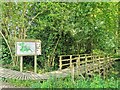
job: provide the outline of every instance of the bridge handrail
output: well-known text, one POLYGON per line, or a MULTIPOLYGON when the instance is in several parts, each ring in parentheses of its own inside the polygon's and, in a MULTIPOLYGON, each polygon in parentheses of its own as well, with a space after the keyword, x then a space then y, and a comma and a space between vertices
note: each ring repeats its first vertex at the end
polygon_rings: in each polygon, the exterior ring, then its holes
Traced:
POLYGON ((99 63, 105 60, 107 60, 111 58, 112 57, 107 56, 109 55, 104 55, 90 54, 79 54, 81 55, 63 55, 59 56, 59 68, 60 70, 64 67, 66 66, 67 68, 72 66, 73 64, 77 66, 77 65, 91 63, 95 62, 98 63, 99 61, 99 63), (68 59, 64 58, 67 56, 68 57, 69 56, 69 59, 67 58, 68 59), (83 55, 85 56, 82 56, 83 55), (76 56, 78 57, 75 57, 76 56), (64 63, 65 62, 67 63, 64 63))

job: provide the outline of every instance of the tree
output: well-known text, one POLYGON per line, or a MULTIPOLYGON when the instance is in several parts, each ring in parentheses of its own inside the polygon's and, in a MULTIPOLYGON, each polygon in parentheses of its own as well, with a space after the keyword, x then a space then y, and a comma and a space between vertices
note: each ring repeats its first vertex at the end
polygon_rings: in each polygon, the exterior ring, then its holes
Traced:
POLYGON ((2 2, 1 8, 2 12, 1 17, 1 29, 0 34, 2 35, 3 39, 4 40, 6 44, 9 49, 10 54, 11 56, 11 58, 13 61, 14 66, 16 61, 15 50, 15 40, 18 39, 25 39, 26 37, 26 28, 28 24, 27 21, 26 16, 28 8, 27 10, 27 8, 29 4, 30 3, 19 3, 15 2, 17 3, 13 2, 2 2))
POLYGON ((9 3, 11 2, 2 4, 2 17, 1 21, 2 27, 2 31, 0 32, 6 43, 4 46, 7 45, 11 53, 11 57, 14 57, 15 51, 14 47, 14 43, 16 38, 21 39, 29 38, 30 39, 40 39, 42 42, 42 55, 38 57, 39 65, 40 67, 40 65, 44 67, 45 65, 49 65, 50 67, 56 65, 58 62, 58 56, 62 54, 74 54, 87 53, 91 53, 95 50, 100 50, 106 53, 114 52, 112 51, 119 45, 117 41, 119 41, 119 37, 118 22, 118 4, 115 2, 79 2, 75 3, 59 2, 39 2, 27 3, 23 2, 19 3, 9 3))

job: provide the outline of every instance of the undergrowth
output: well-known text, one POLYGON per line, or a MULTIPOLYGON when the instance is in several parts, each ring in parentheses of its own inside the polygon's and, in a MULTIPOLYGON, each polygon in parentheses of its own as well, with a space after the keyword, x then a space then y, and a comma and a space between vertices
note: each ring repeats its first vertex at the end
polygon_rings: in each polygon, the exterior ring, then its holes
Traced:
POLYGON ((120 88, 120 78, 117 79, 113 77, 111 77, 104 79, 101 77, 97 75, 93 78, 81 79, 77 79, 73 82, 71 79, 71 77, 63 78, 65 79, 61 78, 57 79, 58 78, 51 78, 47 80, 42 82, 38 81, 34 81, 26 80, 27 81, 23 80, 25 81, 20 80, 16 80, 8 79, 6 81, 14 85, 14 86, 21 87, 37 88, 120 88))
POLYGON ((118 88, 119 87, 120 89, 119 85, 120 81, 120 79, 118 80, 114 79, 114 77, 112 77, 108 79, 102 79, 101 77, 97 76, 96 76, 92 79, 88 79, 84 80, 84 79, 75 80, 75 82, 71 81, 71 77, 70 79, 69 77, 64 80, 62 79, 56 79, 56 80, 53 78, 50 79, 42 83, 35 83, 30 86, 33 88, 118 88))

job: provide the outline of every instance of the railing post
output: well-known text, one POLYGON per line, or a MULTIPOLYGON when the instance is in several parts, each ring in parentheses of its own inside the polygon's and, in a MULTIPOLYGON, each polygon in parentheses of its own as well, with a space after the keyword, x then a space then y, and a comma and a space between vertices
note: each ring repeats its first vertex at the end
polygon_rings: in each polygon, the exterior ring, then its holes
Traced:
POLYGON ((74 84, 74 75, 75 77, 74 70, 74 65, 71 65, 70 70, 71 68, 71 77, 74 84))
POLYGON ((93 74, 95 71, 95 55, 92 55, 93 63, 93 74))
POLYGON ((109 56, 110 62, 110 67, 114 68, 112 66, 113 62, 112 58, 110 57, 112 56, 109 56))
POLYGON ((107 77, 108 69, 108 55, 106 55, 106 66, 105 64, 106 71, 105 69, 106 73, 105 71, 107 77))
POLYGON ((105 55, 102 57, 104 58, 103 61, 103 77, 105 80, 105 63, 106 65, 105 60, 105 55))
POLYGON ((70 55, 70 67, 72 67, 72 55, 70 55))
POLYGON ((77 69, 77 73, 76 71, 77 75, 78 76, 79 76, 80 70, 80 54, 77 59, 76 65, 77 69))
POLYGON ((107 59, 108 58, 107 60, 109 64, 109 55, 107 55, 107 59))
POLYGON ((93 63, 94 65, 95 61, 95 57, 96 56, 92 55, 93 63))
POLYGON ((109 54, 108 64, 109 62, 109 67, 112 67, 112 59, 110 55, 109 54))
POLYGON ((88 71, 87 62, 87 55, 85 53, 85 67, 86 75, 88 71))
POLYGON ((100 59, 101 59, 100 56, 100 54, 98 60, 100 61, 98 62, 99 70, 98 69, 99 73, 99 77, 100 75, 100 68, 101 70, 100 59))
POLYGON ((59 57, 59 64, 60 62, 59 67, 60 71, 62 68, 62 56, 59 57))

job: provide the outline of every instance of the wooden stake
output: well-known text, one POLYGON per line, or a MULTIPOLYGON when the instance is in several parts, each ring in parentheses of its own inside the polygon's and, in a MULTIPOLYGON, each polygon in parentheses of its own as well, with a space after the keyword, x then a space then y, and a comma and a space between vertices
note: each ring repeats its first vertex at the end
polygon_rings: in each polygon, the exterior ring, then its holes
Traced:
POLYGON ((103 70, 103 77, 105 80, 105 67, 103 70))
POLYGON ((74 71, 74 65, 71 65, 70 69, 71 67, 71 77, 74 84, 74 74, 75 76, 74 71))
POLYGON ((72 67, 72 55, 70 55, 70 67, 72 67))
POLYGON ((20 56, 20 72, 24 71, 23 70, 23 56, 20 56))
POLYGON ((34 58, 34 72, 37 73, 37 55, 35 55, 34 58))
POLYGON ((101 73, 100 72, 101 67, 100 66, 101 66, 100 63, 100 55, 98 58, 99 60, 98 65, 99 63, 99 69, 98 67, 99 71, 99 77, 101 73))
POLYGON ((107 60, 106 65, 107 63, 106 68, 106 78, 108 74, 108 62, 109 64, 108 59, 109 59, 108 56, 108 54, 106 60, 107 58, 106 62, 107 60))
POLYGON ((60 56, 59 59, 59 64, 60 62, 59 69, 62 70, 62 56, 60 56))
MULTIPOLYGON (((93 65, 95 65, 95 55, 93 55, 93 65)), ((93 66, 93 72, 95 72, 95 66, 93 66)))
POLYGON ((85 54, 85 69, 86 75, 88 73, 88 69, 87 62, 87 56, 85 54))
POLYGON ((80 70, 80 54, 77 59, 76 65, 77 69, 77 76, 79 76, 80 72, 79 68, 80 70))

